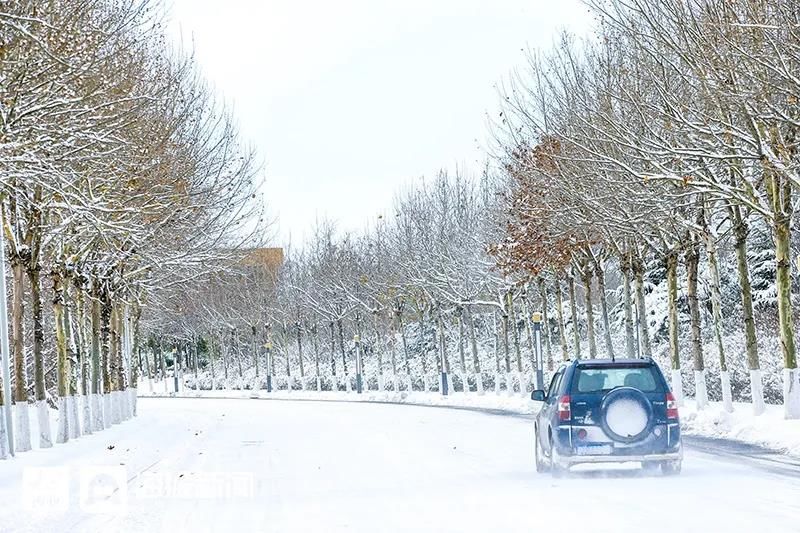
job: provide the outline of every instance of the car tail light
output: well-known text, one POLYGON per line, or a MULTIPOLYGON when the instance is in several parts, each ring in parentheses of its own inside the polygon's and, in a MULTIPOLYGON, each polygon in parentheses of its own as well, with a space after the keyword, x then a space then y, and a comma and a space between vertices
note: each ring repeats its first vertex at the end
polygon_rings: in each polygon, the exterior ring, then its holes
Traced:
POLYGON ((666 401, 667 419, 678 419, 678 404, 674 396, 670 391, 666 395, 666 401))
POLYGON ((571 400, 568 395, 564 395, 559 399, 558 404, 558 412, 560 421, 567 421, 571 420, 571 400))

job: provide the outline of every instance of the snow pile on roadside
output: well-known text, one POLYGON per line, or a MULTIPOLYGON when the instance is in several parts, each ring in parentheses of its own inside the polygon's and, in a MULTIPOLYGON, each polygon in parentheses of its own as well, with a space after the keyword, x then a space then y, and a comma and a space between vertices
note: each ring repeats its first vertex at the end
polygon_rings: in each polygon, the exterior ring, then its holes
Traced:
POLYGON ((745 403, 734 403, 734 413, 725 412, 721 403, 712 402, 705 409, 698 411, 694 402, 687 400, 680 410, 682 426, 685 433, 695 435, 731 439, 767 447, 778 451, 800 456, 800 420, 785 420, 784 415, 784 407, 779 405, 767 405, 764 414, 754 417, 751 404, 745 403))
MULTIPOLYGON (((284 390, 271 392, 246 390, 206 390, 198 391, 189 389, 178 394, 170 393, 170 396, 186 398, 202 397, 215 398, 240 398, 292 400, 337 401, 364 402, 402 403, 413 405, 441 406, 447 407, 493 409, 515 414, 533 414, 536 406, 527 393, 523 396, 517 392, 510 396, 505 393, 499 395, 487 392, 485 395, 457 393, 446 396, 430 392, 421 392, 365 391, 362 395, 354 392, 308 391, 296 391, 288 392, 284 390)), ((153 394, 140 392, 140 396, 164 396, 159 392, 164 389, 163 385, 154 388, 153 394)))

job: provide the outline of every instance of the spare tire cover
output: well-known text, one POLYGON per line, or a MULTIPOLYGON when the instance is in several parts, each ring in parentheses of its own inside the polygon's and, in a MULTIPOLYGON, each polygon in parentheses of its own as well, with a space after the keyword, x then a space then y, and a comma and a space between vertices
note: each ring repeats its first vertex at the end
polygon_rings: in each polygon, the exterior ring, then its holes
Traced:
POLYGON ((629 387, 620 387, 609 392, 602 402, 602 419, 604 432, 614 440, 622 442, 632 442, 638 440, 649 432, 652 420, 652 406, 644 394, 637 389, 629 387))

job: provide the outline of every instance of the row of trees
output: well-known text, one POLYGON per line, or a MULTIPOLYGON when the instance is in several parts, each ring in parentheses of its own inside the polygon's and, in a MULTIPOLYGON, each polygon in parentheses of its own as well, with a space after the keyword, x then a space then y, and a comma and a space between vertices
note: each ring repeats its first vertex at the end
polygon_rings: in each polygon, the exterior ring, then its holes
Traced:
POLYGON ((167 45, 162 29, 161 3, 148 0, 75 0, 21 1, 0 5, 0 193, 2 201, 2 227, 11 279, 9 310, 13 372, 0 403, 14 403, 14 427, 0 423, 0 458, 8 452, 6 435, 13 429, 17 451, 31 449, 28 408, 30 400, 36 402, 41 447, 52 446, 48 404, 59 408, 56 442, 101 429, 131 413, 127 390, 135 386, 141 317, 167 306, 177 290, 230 260, 257 229, 259 216, 254 179, 257 169, 251 152, 239 142, 234 124, 199 76, 191 57, 167 45))
POLYGON ((652 356, 672 368, 672 385, 679 397, 692 390, 701 409, 711 393, 731 409, 734 398, 751 399, 758 414, 765 402, 783 400, 787 418, 800 417, 800 397, 793 324, 792 252, 793 190, 797 187, 798 69, 798 6, 796 1, 708 0, 651 0, 601 1, 589 2, 599 22, 596 34, 582 41, 566 36, 550 52, 533 54, 506 86, 495 131, 495 161, 479 180, 444 174, 397 197, 393 210, 358 235, 340 235, 324 223, 304 249, 291 251, 272 284, 260 279, 257 269, 239 268, 239 275, 203 285, 189 311, 175 315, 172 339, 205 338, 212 366, 238 361, 238 374, 279 357, 286 376, 308 373, 310 363, 319 375, 353 374, 352 336, 367 344, 368 362, 381 383, 383 373, 426 375, 453 368, 465 376, 463 388, 483 386, 477 374, 523 372, 531 367, 530 310, 545 311, 545 352, 549 361, 571 357, 652 356))
MULTIPOLYGON (((643 296, 644 265, 648 258, 657 259, 666 272, 670 357, 673 370, 680 369, 678 276, 679 262, 683 262, 697 400, 701 407, 706 401, 706 378, 698 288, 701 253, 705 253, 712 323, 725 403, 731 409, 729 362, 723 340, 725 328, 720 281, 720 248, 729 242, 734 252, 752 397, 760 411, 762 384, 750 275, 746 245, 752 224, 763 224, 771 231, 779 337, 784 369, 784 401, 787 418, 800 418, 800 399, 792 305, 791 229, 794 207, 793 191, 798 185, 798 88, 798 2, 689 0, 679 2, 634 0, 623 2, 590 2, 600 21, 597 35, 579 44, 566 37, 554 51, 532 57, 526 70, 508 85, 499 138, 508 172, 515 182, 506 247, 501 250, 501 264, 510 271, 547 272, 558 278, 581 276, 588 291, 590 278, 602 279, 602 262, 612 256, 619 264, 626 286, 633 279, 640 317, 646 315, 643 296), (530 240, 552 253, 529 255, 530 240)), ((639 323, 640 334, 649 355, 648 331, 639 323)), ((681 390, 677 372, 672 387, 681 390)), ((626 309, 626 329, 630 329, 630 312, 626 309)))

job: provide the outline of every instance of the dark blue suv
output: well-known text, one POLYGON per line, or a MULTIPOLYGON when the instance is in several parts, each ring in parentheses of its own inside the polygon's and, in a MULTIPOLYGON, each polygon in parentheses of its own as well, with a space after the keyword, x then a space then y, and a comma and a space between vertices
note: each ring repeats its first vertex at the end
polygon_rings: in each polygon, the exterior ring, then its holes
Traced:
POLYGON ((574 464, 590 463, 640 462, 644 468, 660 468, 665 475, 680 474, 682 458, 682 448, 677 404, 658 365, 650 359, 621 359, 613 360, 593 359, 575 361, 561 366, 553 376, 548 391, 534 390, 531 396, 533 401, 544 402, 535 419, 535 459, 538 472, 550 471, 557 476, 574 464))

